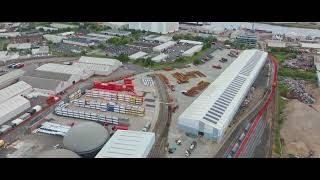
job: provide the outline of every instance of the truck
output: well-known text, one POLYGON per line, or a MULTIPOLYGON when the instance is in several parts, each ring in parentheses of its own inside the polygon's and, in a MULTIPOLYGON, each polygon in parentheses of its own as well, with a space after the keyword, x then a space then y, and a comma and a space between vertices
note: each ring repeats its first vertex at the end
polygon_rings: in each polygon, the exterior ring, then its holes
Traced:
POLYGON ((239 147, 239 144, 237 142, 233 147, 231 151, 232 154, 235 154, 237 151, 239 147))
POLYGON ((149 121, 143 126, 145 127, 141 130, 144 132, 150 131, 149 130, 151 126, 151 122, 149 121))
POLYGON ((176 144, 171 144, 169 147, 168 152, 172 154, 173 153, 176 151, 176 144))
POLYGON ((244 132, 248 132, 251 126, 250 122, 249 124, 248 122, 247 125, 246 125, 244 130, 246 131, 244 132))

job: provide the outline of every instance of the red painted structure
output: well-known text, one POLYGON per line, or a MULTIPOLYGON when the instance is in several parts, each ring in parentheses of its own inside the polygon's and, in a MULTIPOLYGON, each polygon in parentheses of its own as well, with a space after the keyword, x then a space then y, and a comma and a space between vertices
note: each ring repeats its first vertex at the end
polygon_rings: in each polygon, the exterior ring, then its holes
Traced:
POLYGON ((128 127, 124 126, 113 126, 112 129, 113 131, 120 130, 128 130, 128 127))
POLYGON ((123 79, 123 84, 121 84, 113 82, 104 83, 95 81, 93 85, 93 88, 98 89, 108 90, 117 91, 134 91, 134 85, 132 83, 132 79, 126 78, 123 79))
POLYGON ((274 72, 272 89, 271 93, 266 102, 254 120, 253 123, 250 128, 243 141, 240 145, 239 149, 238 150, 235 154, 234 156, 235 158, 239 157, 241 153, 246 145, 252 133, 261 119, 262 116, 266 110, 271 101, 274 96, 277 83, 277 76, 278 66, 276 61, 272 55, 270 53, 268 56, 270 60, 271 60, 274 67, 274 72))

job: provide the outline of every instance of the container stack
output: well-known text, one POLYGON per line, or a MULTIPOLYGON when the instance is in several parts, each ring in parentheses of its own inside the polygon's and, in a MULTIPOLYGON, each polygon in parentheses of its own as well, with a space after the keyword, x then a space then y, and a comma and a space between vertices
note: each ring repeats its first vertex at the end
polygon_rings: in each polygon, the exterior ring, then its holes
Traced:
POLYGON ((70 95, 69 98, 71 100, 77 99, 81 97, 81 90, 77 90, 77 91, 70 95))
POLYGON ((141 105, 143 102, 143 98, 142 96, 138 96, 133 94, 122 94, 115 92, 111 91, 107 91, 91 90, 86 90, 85 95, 89 97, 100 98, 102 98, 111 101, 122 101, 127 102, 133 104, 141 105))
POLYGON ((83 119, 87 120, 100 122, 105 123, 116 125, 130 126, 129 125, 129 118, 120 117, 114 116, 106 116, 102 114, 98 114, 89 112, 73 110, 65 108, 57 107, 55 109, 55 114, 61 116, 70 117, 72 118, 83 119))

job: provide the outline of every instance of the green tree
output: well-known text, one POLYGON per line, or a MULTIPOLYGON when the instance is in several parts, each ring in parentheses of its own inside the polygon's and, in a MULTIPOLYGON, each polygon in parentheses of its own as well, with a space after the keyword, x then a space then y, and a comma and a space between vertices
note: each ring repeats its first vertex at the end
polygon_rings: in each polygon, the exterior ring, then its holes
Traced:
POLYGON ((122 62, 129 62, 130 60, 127 54, 121 54, 116 58, 122 62))
POLYGON ((201 62, 199 59, 195 59, 193 62, 194 65, 198 65, 202 63, 201 62))

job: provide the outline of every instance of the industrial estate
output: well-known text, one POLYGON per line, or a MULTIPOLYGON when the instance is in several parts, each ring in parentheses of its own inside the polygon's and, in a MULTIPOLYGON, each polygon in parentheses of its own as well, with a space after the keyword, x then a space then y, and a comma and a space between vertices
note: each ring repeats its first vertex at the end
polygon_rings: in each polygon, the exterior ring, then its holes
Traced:
POLYGON ((318 143, 320 115, 320 33, 296 33, 294 28, 279 32, 277 28, 282 30, 287 27, 260 23, 240 23, 230 26, 206 22, 48 22, 0 23, 0 158, 284 158, 305 158, 320 157, 320 147, 318 143))

